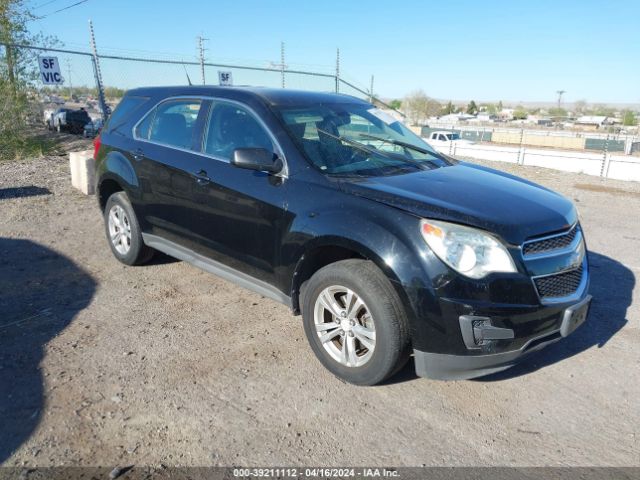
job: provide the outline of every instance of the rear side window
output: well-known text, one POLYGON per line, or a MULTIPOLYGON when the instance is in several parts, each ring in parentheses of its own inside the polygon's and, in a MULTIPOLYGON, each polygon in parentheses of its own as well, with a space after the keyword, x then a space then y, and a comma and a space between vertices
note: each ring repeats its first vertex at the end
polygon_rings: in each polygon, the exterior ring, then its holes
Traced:
POLYGON ((136 133, 140 138, 145 138, 145 134, 144 127, 148 129, 148 139, 152 141, 181 148, 190 149, 192 146, 193 135, 201 105, 200 100, 175 100, 166 102, 160 105, 141 122, 136 133), (144 125, 148 120, 149 124, 148 127, 144 125))
POLYGON ((115 131, 126 123, 127 120, 134 111, 148 100, 147 98, 134 96, 125 96, 116 107, 105 126, 105 131, 111 132, 115 131))

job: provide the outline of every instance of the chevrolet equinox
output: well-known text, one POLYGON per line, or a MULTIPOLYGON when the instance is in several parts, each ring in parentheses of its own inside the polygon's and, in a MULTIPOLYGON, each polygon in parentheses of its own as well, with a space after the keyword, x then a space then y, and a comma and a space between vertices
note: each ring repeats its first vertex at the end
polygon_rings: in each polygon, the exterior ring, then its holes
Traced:
POLYGON ((417 375, 438 379, 466 379, 504 370, 529 354, 565 337, 585 322, 590 304, 588 263, 584 238, 575 207, 565 197, 518 177, 440 154, 395 118, 365 101, 346 95, 263 88, 190 86, 145 88, 128 91, 95 142, 97 193, 110 248, 117 259, 127 265, 143 264, 158 250, 289 306, 294 314, 301 314, 307 340, 320 362, 337 377, 360 386, 380 383, 398 371, 412 355, 417 375))

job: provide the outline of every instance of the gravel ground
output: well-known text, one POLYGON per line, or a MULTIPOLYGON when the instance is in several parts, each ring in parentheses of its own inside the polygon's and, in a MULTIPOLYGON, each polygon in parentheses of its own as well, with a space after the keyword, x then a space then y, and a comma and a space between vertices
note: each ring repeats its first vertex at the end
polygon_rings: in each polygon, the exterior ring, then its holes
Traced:
POLYGON ((162 255, 145 267, 124 267, 109 252, 95 200, 71 189, 66 156, 0 164, 0 462, 7 466, 96 465, 378 465, 401 466, 440 465, 640 465, 640 374, 638 349, 640 308, 632 299, 639 294, 635 278, 640 272, 640 184, 505 164, 494 164, 561 192, 577 203, 591 251, 593 308, 588 322, 571 337, 501 375, 473 381, 441 382, 416 378, 411 364, 388 384, 367 389, 343 384, 322 368, 307 346, 299 317, 293 317, 286 307, 162 255))

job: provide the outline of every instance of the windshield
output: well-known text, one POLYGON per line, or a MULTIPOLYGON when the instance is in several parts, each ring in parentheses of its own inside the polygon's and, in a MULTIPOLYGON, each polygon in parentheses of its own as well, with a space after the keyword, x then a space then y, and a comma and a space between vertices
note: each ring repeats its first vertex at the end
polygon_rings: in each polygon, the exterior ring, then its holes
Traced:
POLYGON ((447 134, 447 138, 452 141, 455 140, 459 140, 460 138, 459 134, 455 133, 450 133, 452 134, 447 134))
POLYGON ((450 165, 452 162, 441 155, 392 116, 370 105, 358 103, 351 104, 338 103, 293 107, 288 106, 278 108, 277 112, 293 138, 316 168, 329 175, 356 176, 375 176, 390 175, 434 168, 450 165))

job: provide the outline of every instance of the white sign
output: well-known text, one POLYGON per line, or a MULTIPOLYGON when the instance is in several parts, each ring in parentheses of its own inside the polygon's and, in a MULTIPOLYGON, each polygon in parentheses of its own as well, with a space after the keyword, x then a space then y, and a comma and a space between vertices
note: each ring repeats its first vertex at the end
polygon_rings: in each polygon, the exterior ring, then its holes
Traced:
POLYGON ((39 64, 41 79, 44 85, 59 85, 65 83, 60 73, 60 69, 59 62, 57 57, 43 56, 39 56, 39 64))
POLYGON ((232 76, 232 72, 230 71, 218 71, 219 81, 219 85, 222 86, 231 86, 233 85, 232 76))

